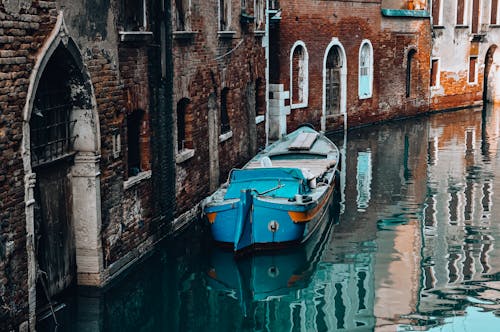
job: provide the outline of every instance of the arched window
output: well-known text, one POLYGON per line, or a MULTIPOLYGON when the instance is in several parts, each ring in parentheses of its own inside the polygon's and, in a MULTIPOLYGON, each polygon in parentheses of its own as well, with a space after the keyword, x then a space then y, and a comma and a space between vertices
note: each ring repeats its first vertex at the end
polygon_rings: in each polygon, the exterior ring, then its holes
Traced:
POLYGON ((177 104, 177 151, 181 151, 188 147, 186 143, 187 143, 187 126, 186 118, 190 101, 188 98, 182 98, 177 104))
POLYGON ((329 51, 326 61, 326 87, 326 115, 336 115, 340 114, 340 97, 341 77, 342 59, 340 53, 340 48, 337 46, 333 46, 329 51))
POLYGON ((415 67, 415 63, 414 57, 416 53, 416 49, 410 49, 408 53, 407 58, 406 79, 406 96, 407 98, 411 96, 412 90, 412 83, 414 67, 415 67))
POLYGON ((364 99, 372 97, 373 75, 373 51, 371 43, 367 40, 362 42, 359 53, 359 65, 358 88, 359 99, 364 99))
POLYGON ((229 90, 228 88, 224 88, 221 92, 221 102, 220 123, 220 129, 221 129, 220 133, 223 134, 228 132, 231 130, 230 127, 228 111, 228 96, 229 90))
POLYGON ((291 107, 293 108, 306 107, 308 102, 308 57, 307 50, 304 43, 299 41, 292 47, 290 63, 290 93, 291 107))

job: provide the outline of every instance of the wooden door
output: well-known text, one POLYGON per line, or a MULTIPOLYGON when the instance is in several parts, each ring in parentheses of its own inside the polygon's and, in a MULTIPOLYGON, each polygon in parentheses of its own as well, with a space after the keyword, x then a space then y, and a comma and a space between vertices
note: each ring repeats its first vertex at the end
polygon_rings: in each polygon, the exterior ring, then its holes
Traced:
POLYGON ((37 180, 35 191, 36 209, 35 207, 36 248, 38 267, 42 272, 37 282, 37 297, 44 302, 47 301, 44 286, 51 297, 61 292, 71 284, 75 278, 76 271, 74 233, 71 216, 72 206, 72 199, 69 175, 70 164, 66 159, 36 170, 37 180), (45 285, 40 284, 43 280, 45 285))
POLYGON ((340 101, 341 73, 341 66, 340 55, 337 47, 333 47, 330 51, 327 58, 325 83, 326 103, 326 115, 336 115, 340 114, 340 101))

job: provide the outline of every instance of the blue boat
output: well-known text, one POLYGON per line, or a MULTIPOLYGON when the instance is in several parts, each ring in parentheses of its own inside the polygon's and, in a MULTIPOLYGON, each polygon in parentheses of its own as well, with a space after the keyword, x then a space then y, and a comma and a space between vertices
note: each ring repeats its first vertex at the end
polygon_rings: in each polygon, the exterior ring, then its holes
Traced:
POLYGON ((203 211, 209 221, 214 241, 230 246, 237 254, 244 250, 256 250, 281 247, 304 242, 314 233, 333 196, 336 185, 337 169, 340 155, 337 146, 325 136, 308 126, 302 126, 269 146, 253 158, 241 169, 233 169, 230 173, 228 181, 203 202, 203 211))
POLYGON ((272 251, 260 252, 235 259, 232 252, 215 247, 211 249, 209 268, 205 275, 207 288, 211 291, 226 295, 238 301, 246 317, 255 303, 286 297, 295 297, 299 290, 307 287, 317 266, 324 257, 325 249, 331 238, 334 227, 339 218, 339 202, 332 202, 328 208, 319 225, 319 229, 311 236, 306 244, 283 249, 279 251, 272 251))

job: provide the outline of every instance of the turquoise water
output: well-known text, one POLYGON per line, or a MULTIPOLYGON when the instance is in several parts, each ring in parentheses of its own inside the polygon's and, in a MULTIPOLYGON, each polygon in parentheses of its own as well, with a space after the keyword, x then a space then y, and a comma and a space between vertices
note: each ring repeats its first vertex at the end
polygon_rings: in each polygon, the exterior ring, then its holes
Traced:
MULTIPOLYGON (((500 164, 499 147, 500 109, 466 110, 368 127, 350 132, 347 137, 331 136, 342 150, 342 203, 333 205, 321 231, 303 247, 235 260, 231 254, 213 247, 205 223, 197 222, 178 238, 166 243, 147 259, 102 291, 76 289, 58 313, 58 331, 424 331, 500 331, 500 164)), ((38 325, 41 331, 54 331, 55 327, 50 316, 38 325)))

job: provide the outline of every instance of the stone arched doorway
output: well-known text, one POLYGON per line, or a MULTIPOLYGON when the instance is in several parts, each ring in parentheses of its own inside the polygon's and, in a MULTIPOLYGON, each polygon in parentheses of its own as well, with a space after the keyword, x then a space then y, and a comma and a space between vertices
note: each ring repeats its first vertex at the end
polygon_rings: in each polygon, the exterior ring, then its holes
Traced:
POLYGON ((47 301, 47 296, 57 295, 77 279, 79 284, 96 285, 100 284, 102 261, 99 168, 100 137, 97 112, 92 86, 80 52, 74 41, 69 37, 60 12, 55 28, 42 48, 31 74, 23 117, 23 161, 25 176, 25 187, 30 327, 34 329, 37 301, 47 301))
POLYGON ((35 203, 34 209, 35 249, 37 264, 37 302, 43 302, 47 300, 46 296, 52 297, 68 287, 76 278, 75 248, 72 222, 71 175, 71 168, 74 164, 74 142, 76 135, 74 128, 75 122, 72 118, 71 65, 66 61, 67 55, 64 47, 58 47, 48 62, 40 79, 36 92, 31 117, 29 122, 30 132, 31 165, 36 177, 34 193, 35 203))
POLYGON ((483 90, 483 102, 500 103, 500 84, 496 84, 500 81, 500 55, 497 51, 497 45, 491 45, 486 53, 485 60, 483 90))
POLYGON ((342 115, 346 114, 346 86, 347 68, 345 52, 344 48, 335 37, 327 48, 325 55, 323 67, 323 108, 321 126, 323 131, 329 127, 329 123, 337 120, 342 115))

